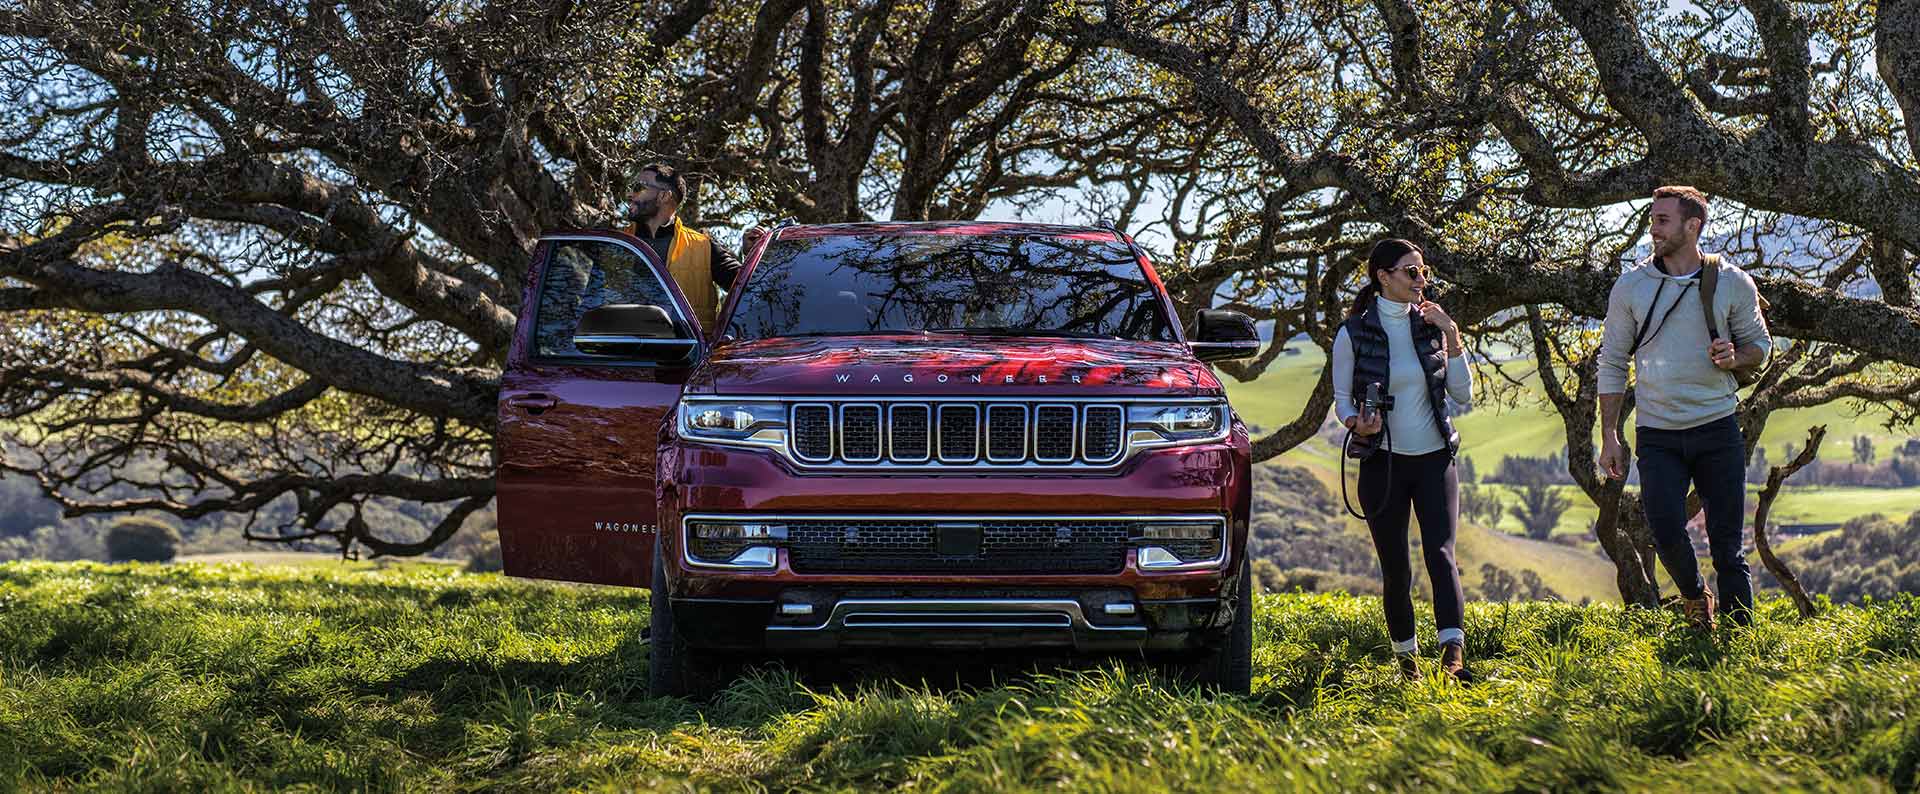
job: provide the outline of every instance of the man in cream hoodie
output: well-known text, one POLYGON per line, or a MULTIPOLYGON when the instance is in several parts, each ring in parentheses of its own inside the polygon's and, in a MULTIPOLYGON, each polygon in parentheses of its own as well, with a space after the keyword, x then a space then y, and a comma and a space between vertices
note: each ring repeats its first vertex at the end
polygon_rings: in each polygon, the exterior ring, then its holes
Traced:
POLYGON ((1685 599, 1688 617, 1699 628, 1712 629, 1720 601, 1736 624, 1750 621, 1752 594, 1748 566, 1743 552, 1745 445, 1736 417, 1738 384, 1732 370, 1762 365, 1772 347, 1753 280, 1743 270, 1703 255, 1697 244, 1709 210, 1706 196, 1690 186, 1656 188, 1648 219, 1654 255, 1622 274, 1611 291, 1599 362, 1598 387, 1602 428, 1601 466, 1609 478, 1624 478, 1628 458, 1621 433, 1620 414, 1631 363, 1635 381, 1641 496, 1659 557, 1685 599), (1705 587, 1687 532, 1686 495, 1690 483, 1700 494, 1711 553, 1718 579, 1719 599, 1705 587), (1701 305, 1700 272, 1703 267, 1718 268, 1713 312, 1716 333, 1710 334, 1701 305))

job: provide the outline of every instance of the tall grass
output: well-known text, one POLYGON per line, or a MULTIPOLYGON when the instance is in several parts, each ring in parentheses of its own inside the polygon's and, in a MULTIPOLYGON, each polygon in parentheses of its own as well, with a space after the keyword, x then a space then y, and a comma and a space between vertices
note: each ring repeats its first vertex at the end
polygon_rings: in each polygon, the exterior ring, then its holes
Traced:
POLYGON ((1797 621, 1787 601, 1765 603, 1757 628, 1701 639, 1667 614, 1547 603, 1472 605, 1467 628, 1479 684, 1463 688, 1436 675, 1405 684, 1392 673, 1376 600, 1336 595, 1273 595, 1260 602, 1253 697, 1218 697, 1175 689, 1137 668, 1106 660, 1053 673, 1006 668, 982 676, 963 660, 950 671, 910 677, 802 676, 761 668, 707 704, 645 696, 644 592, 546 586, 430 568, 371 570, 19 563, 0 565, 0 788, 144 790, 693 790, 1236 790, 1441 790, 1913 790, 1920 781, 1920 601, 1910 597, 1797 621), (973 680, 962 687, 926 684, 944 675, 973 680))

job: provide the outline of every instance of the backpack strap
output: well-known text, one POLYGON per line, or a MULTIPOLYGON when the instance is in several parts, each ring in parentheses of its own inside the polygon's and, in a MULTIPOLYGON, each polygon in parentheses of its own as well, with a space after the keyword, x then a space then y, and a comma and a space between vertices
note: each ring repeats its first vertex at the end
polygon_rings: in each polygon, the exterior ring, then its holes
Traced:
POLYGON ((1714 303, 1718 273, 1721 264, 1719 254, 1705 254, 1703 258, 1699 279, 1701 292, 1700 297, 1705 322, 1711 340, 1719 340, 1721 336, 1715 314, 1714 303))

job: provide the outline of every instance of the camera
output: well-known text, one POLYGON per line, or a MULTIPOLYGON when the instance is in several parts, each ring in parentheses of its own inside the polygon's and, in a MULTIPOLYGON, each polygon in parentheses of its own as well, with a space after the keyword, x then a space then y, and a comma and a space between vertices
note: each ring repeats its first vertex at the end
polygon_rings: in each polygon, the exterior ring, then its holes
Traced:
POLYGON ((1367 384, 1361 404, 1361 419, 1369 421, 1392 409, 1393 396, 1382 394, 1382 385, 1378 381, 1367 384))

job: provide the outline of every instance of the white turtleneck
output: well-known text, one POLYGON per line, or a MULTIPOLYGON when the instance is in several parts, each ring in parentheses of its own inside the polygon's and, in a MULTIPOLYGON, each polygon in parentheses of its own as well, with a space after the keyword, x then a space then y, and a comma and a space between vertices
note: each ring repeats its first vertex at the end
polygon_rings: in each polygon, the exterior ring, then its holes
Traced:
MULTIPOLYGON (((1387 415, 1391 452, 1408 455, 1426 454, 1446 448, 1446 440, 1430 408, 1424 373, 1414 347, 1409 317, 1411 304, 1389 300, 1382 296, 1376 298, 1376 311, 1389 342, 1389 383, 1383 384, 1394 399, 1394 407, 1387 415)), ((1335 412, 1342 422, 1357 414, 1360 395, 1353 392, 1354 353, 1352 342, 1343 324, 1335 338, 1331 356, 1335 412)), ((1446 371, 1447 416, 1462 415, 1472 404, 1472 376, 1464 354, 1449 358, 1446 371)))

